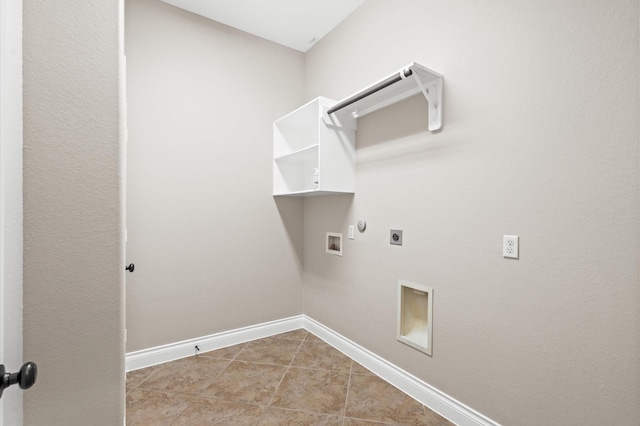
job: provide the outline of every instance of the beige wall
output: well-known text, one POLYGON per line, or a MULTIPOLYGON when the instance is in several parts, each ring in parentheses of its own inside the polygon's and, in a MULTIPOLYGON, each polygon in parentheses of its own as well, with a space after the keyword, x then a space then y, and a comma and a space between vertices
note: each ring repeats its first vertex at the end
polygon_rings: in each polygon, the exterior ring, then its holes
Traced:
POLYGON ((128 235, 127 260, 136 264, 136 272, 127 275, 127 310, 128 352, 301 314, 302 308, 301 265, 303 204, 301 200, 274 200, 272 196, 272 121, 300 105, 303 93, 304 58, 301 53, 252 36, 154 0, 126 1, 126 38, 129 142, 128 147, 127 206, 128 235))
POLYGON ((533 425, 637 424, 639 413, 639 355, 638 222, 639 11, 637 1, 552 1, 514 2, 370 0, 306 54, 305 100, 320 95, 341 99, 413 60, 444 74, 444 130, 436 135, 427 131, 425 100, 416 98, 359 119, 357 141, 357 190, 355 196, 305 199, 304 274, 304 313, 502 424, 533 425), (434 287, 434 333, 432 358, 396 341, 396 284, 400 278, 434 287), (367 219, 367 231, 346 242, 343 257, 324 255, 322 240, 326 231, 346 231, 359 218, 367 219), (501 256, 502 234, 520 235, 520 260, 506 260, 501 256), (388 240, 390 227, 404 229, 404 247, 389 246, 388 240))
POLYGON ((120 2, 99 0, 77 1, 32 0, 24 2, 23 26, 24 76, 24 357, 38 364, 38 379, 36 385, 24 394, 25 406, 24 417, 25 425, 116 425, 124 422, 124 348, 122 178, 121 147, 119 137, 118 23, 120 2))
POLYGON ((572 1, 505 2, 370 1, 304 55, 248 35, 153 0, 127 1, 127 31, 129 126, 128 169, 128 261, 136 263, 136 272, 128 275, 128 352, 303 313, 326 325, 502 424, 634 424, 639 416, 640 295, 638 288, 638 161, 639 67, 638 2, 572 1), (425 101, 418 97, 360 119, 357 144, 357 193, 351 196, 272 200, 271 194, 271 121, 318 95, 342 98, 414 60, 445 74, 444 130, 436 135, 427 131, 425 101), (397 279, 401 278, 434 287, 434 346, 432 358, 395 341, 397 279), (343 258, 324 255, 322 240, 326 231, 346 231, 359 218, 367 219, 367 231, 346 242, 343 258), (521 259, 505 261, 500 253, 503 234, 520 235, 521 259), (388 233, 391 227, 404 229, 405 246, 389 246, 388 233))

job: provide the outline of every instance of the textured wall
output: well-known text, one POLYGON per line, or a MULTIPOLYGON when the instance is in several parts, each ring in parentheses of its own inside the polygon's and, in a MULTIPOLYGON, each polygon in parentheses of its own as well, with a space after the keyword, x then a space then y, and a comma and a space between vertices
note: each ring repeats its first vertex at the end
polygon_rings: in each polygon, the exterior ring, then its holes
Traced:
POLYGON ((302 309, 301 262, 303 210, 301 200, 274 200, 272 196, 272 121, 300 105, 304 70, 302 54, 154 0, 127 0, 126 19, 127 86, 128 93, 127 260, 136 264, 136 272, 127 275, 127 348, 128 352, 300 314, 302 309))
MULTIPOLYGON (((0 26, 0 203, 0 363, 4 364, 9 372, 15 372, 23 363, 22 348, 22 210, 22 46, 21 42, 22 28, 22 2, 18 0, 0 0, 0 15, 2 20, 0 26)), ((0 404, 0 426, 18 425, 22 423, 22 392, 16 387, 4 392, 0 404)))
POLYGON ((414 60, 444 74, 444 130, 434 135, 427 131, 425 100, 416 98, 360 119, 357 140, 357 188, 355 196, 305 199, 304 278, 304 313, 314 318, 502 424, 533 425, 637 424, 640 413, 638 248, 638 216, 639 17, 637 1, 569 1, 369 1, 306 54, 306 100, 321 95, 340 99, 414 60), (401 278, 434 287, 434 354, 431 358, 395 340, 397 279, 401 278), (343 257, 324 255, 322 241, 326 231, 346 231, 360 217, 367 219, 367 231, 346 242, 343 257), (504 260, 501 254, 502 234, 520 235, 520 260, 504 260), (389 246, 388 234, 391 227, 404 229, 404 247, 389 246))
POLYGON ((25 358, 37 362, 39 369, 38 383, 25 396, 25 425, 122 425, 124 418, 124 343, 123 276, 122 169, 119 136, 118 33, 121 2, 101 0, 75 1, 58 1, 33 0, 24 3, 24 341, 25 358))

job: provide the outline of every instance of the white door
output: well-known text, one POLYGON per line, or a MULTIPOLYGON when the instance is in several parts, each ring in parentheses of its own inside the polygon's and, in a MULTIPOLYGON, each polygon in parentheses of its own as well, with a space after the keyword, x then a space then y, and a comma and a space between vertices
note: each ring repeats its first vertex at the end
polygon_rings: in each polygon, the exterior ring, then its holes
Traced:
MULTIPOLYGON (((17 372, 22 363, 22 161, 22 0, 0 0, 0 363, 6 366, 8 372, 17 372)), ((18 425, 22 424, 22 391, 16 386, 5 389, 0 402, 0 426, 18 425)))

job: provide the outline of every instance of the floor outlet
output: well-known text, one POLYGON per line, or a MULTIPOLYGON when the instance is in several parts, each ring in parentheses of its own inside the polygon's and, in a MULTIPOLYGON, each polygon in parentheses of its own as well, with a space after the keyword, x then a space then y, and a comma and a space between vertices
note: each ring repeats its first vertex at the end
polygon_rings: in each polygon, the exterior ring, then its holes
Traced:
POLYGON ((511 235, 503 235, 503 257, 508 258, 512 258, 519 259, 519 237, 511 235))

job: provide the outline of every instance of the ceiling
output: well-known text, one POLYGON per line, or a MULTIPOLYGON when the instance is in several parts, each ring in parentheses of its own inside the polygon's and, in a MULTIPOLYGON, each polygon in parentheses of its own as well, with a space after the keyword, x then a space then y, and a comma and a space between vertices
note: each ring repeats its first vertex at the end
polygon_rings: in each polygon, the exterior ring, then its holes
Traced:
POLYGON ((305 53, 310 48, 362 4, 366 0, 161 0, 164 2, 224 24, 305 53))

